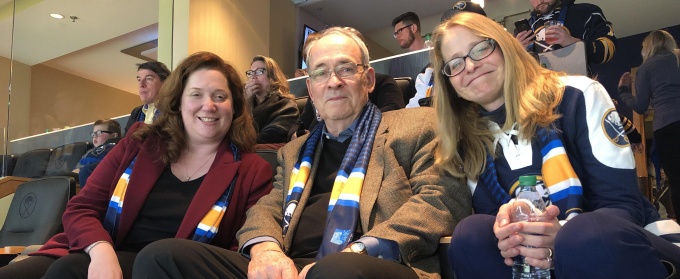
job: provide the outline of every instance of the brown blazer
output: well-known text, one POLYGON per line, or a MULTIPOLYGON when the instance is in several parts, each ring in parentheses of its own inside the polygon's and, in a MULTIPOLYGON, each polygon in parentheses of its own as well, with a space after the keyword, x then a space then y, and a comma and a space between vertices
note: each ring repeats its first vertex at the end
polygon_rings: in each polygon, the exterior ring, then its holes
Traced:
MULTIPOLYGON (((460 220, 472 212, 470 191, 461 181, 449 175, 438 172, 434 166, 434 154, 437 144, 435 137, 434 110, 430 108, 414 108, 387 112, 384 113, 376 135, 360 199, 360 220, 364 235, 393 240, 399 244, 402 260, 422 278, 439 278, 440 269, 438 256, 436 251, 440 237, 451 235, 454 227, 460 220)), ((298 227, 300 216, 311 192, 311 187, 306 187, 291 222, 287 235, 283 236, 281 225, 283 213, 283 205, 288 190, 291 171, 298 157, 298 153, 306 135, 284 146, 278 153, 279 164, 273 190, 248 211, 246 223, 238 233, 237 237, 241 246, 255 237, 268 236, 278 240, 287 254, 290 250, 293 236, 298 227)), ((314 163, 308 183, 312 183, 318 166, 314 163)), ((313 162, 319 162, 319 152, 313 162)))

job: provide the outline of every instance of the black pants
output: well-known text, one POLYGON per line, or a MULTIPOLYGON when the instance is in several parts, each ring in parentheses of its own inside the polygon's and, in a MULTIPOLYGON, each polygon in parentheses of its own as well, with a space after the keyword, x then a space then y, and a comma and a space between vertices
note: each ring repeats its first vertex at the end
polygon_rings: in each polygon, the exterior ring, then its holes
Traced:
POLYGON ((680 142, 677 140, 680 139, 680 120, 654 131, 654 138, 660 158, 662 167, 670 183, 671 196, 676 218, 680 218, 680 142))
MULTIPOLYGON (((236 278, 243 279, 247 278, 247 274, 249 259, 234 251, 183 239, 165 239, 153 243, 144 248, 138 255, 133 273, 133 278, 193 278, 199 275, 203 278, 236 278)), ((418 279, 417 274, 410 268, 402 264, 364 255, 352 253, 335 253, 321 259, 308 271, 307 278, 393 278, 418 279)), ((313 262, 313 259, 292 259, 299 271, 306 265, 313 262)))
MULTIPOLYGON (((61 257, 37 256, 32 256, 18 262, 10 264, 4 267, 0 268, 0 278, 25 279, 37 279, 41 278, 50 279, 59 279, 78 278, 87 279, 87 275, 90 262, 90 256, 84 253, 76 253, 61 257)), ((116 253, 121 267, 124 278, 132 278, 132 269, 136 254, 132 252, 121 252, 117 251, 116 253)))

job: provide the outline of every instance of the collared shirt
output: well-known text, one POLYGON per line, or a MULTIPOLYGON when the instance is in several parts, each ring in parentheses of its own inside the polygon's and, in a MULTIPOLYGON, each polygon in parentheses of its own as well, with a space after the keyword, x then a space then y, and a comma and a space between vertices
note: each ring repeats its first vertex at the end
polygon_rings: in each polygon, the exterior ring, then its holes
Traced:
POLYGON ((146 104, 142 107, 142 111, 145 115, 144 123, 148 124, 152 124, 155 116, 156 110, 154 102, 149 104, 146 104))
POLYGON ((323 135, 326 139, 329 139, 334 140, 338 142, 343 142, 348 139, 352 137, 358 123, 359 117, 357 117, 348 128, 339 133, 340 134, 336 137, 329 133, 325 126, 324 126, 322 131, 323 135))

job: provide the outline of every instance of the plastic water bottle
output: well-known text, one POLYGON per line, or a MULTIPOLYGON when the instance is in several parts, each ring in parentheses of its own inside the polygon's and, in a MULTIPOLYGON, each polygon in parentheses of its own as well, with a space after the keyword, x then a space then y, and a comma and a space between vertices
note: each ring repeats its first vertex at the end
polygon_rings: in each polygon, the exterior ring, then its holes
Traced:
MULTIPOLYGON (((512 222, 518 222, 522 221, 531 222, 540 221, 540 216, 546 207, 541 194, 536 189, 536 176, 519 176, 519 191, 517 195, 517 201, 512 205, 515 207, 513 210, 512 222)), ((518 255, 513 259, 512 276, 513 279, 551 279, 550 269, 545 269, 534 267, 525 262, 524 256, 518 255)))

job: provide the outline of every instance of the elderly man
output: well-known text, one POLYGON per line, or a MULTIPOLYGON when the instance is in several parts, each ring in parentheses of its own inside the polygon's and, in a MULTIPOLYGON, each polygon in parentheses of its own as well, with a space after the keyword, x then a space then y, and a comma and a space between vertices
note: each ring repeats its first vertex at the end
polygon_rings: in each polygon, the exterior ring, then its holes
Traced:
POLYGON ((199 274, 206 277, 223 278, 369 278, 438 278, 440 269, 436 250, 440 236, 448 235, 459 220, 471 213, 470 191, 456 179, 435 170, 433 154, 437 146, 431 108, 392 111, 383 113, 367 99, 375 83, 374 69, 369 66, 369 55, 365 45, 353 32, 337 27, 324 30, 319 39, 307 47, 310 69, 307 85, 312 99, 323 121, 309 134, 292 141, 279 151, 279 165, 273 190, 249 210, 246 222, 238 234, 240 253, 182 240, 161 241, 151 245, 137 256, 137 261, 145 261, 144 267, 134 271, 141 277, 167 276, 173 278, 188 277, 199 274))
POLYGON ((155 107, 154 103, 157 99, 160 89, 164 81, 170 74, 170 72, 166 66, 160 62, 155 61, 138 64, 137 79, 139 90, 139 95, 143 105, 134 108, 131 113, 124 130, 125 134, 135 122, 142 121, 150 125, 159 112, 155 107))

